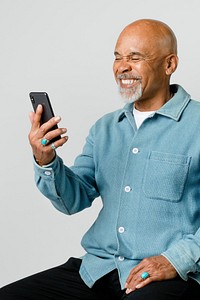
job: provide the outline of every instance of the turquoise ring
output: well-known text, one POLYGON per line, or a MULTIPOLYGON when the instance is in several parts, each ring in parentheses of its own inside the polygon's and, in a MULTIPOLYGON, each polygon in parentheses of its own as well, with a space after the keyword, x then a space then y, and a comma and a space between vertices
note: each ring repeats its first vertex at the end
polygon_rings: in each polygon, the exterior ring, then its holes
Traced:
POLYGON ((148 272, 143 272, 141 275, 142 280, 143 279, 146 279, 150 276, 148 272))
POLYGON ((45 138, 41 139, 41 143, 44 147, 45 146, 47 145, 49 141, 45 138))

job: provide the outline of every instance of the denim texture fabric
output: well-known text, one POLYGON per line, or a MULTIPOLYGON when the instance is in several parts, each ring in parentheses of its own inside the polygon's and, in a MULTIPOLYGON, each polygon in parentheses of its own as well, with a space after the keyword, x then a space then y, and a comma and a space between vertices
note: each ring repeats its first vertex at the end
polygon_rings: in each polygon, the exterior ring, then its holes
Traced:
POLYGON ((41 167, 34 163, 36 184, 40 190, 52 203, 57 209, 66 214, 73 214, 91 206, 94 199, 100 196, 103 206, 95 222, 82 238, 82 245, 86 252, 82 259, 80 274, 87 285, 91 287, 97 279, 114 269, 118 269, 122 289, 131 269, 140 262, 143 258, 162 254, 172 263, 181 277, 186 280, 190 277, 200 282, 200 131, 200 103, 191 99, 190 95, 179 85, 171 85, 175 95, 162 107, 146 119, 137 130, 132 111, 132 104, 128 104, 123 108, 102 117, 92 126, 81 155, 76 158, 74 165, 70 168, 65 166, 61 158, 57 156, 53 163, 45 167, 41 167))

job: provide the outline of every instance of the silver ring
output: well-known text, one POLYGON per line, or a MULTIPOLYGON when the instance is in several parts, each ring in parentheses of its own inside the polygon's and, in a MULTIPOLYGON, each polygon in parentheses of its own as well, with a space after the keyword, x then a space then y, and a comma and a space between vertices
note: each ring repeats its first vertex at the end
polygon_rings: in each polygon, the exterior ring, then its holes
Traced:
POLYGON ((54 150, 56 150, 56 148, 53 142, 51 145, 51 148, 54 150))

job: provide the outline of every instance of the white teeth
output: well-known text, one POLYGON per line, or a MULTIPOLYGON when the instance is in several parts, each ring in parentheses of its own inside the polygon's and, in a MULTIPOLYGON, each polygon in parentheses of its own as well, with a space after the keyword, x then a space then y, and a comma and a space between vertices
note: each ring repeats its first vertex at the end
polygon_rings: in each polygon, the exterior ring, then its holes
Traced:
POLYGON ((136 80, 130 79, 122 79, 122 84, 129 85, 134 83, 132 82, 136 82, 136 80))

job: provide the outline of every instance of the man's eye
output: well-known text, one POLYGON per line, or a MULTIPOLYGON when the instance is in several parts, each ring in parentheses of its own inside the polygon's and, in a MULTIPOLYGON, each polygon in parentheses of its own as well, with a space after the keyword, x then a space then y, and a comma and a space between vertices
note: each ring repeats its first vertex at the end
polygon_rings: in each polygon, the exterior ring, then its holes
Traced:
POLYGON ((141 57, 133 56, 123 56, 125 57, 120 56, 116 56, 115 59, 115 61, 120 61, 124 59, 124 60, 129 61, 137 62, 143 59, 141 57))
POLYGON ((138 61, 142 59, 138 57, 137 57, 130 57, 129 59, 132 61, 138 61))

